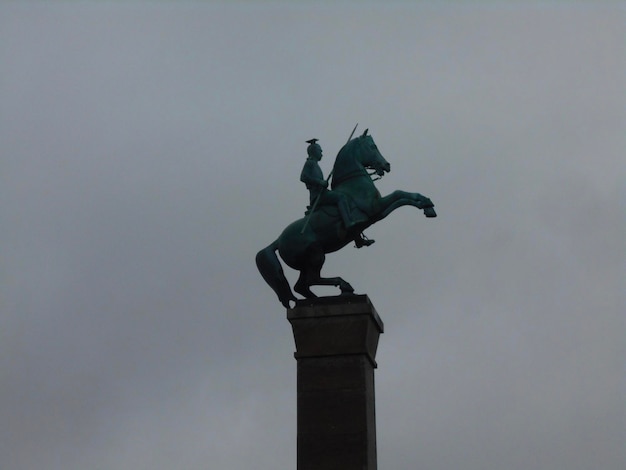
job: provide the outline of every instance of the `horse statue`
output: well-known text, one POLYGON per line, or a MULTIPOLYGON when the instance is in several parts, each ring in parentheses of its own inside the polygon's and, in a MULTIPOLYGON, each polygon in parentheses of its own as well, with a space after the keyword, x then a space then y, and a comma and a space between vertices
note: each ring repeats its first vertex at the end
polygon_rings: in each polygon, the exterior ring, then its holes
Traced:
POLYGON ((293 290, 307 299, 317 297, 309 288, 315 285, 328 285, 337 286, 343 295, 353 294, 354 290, 350 284, 340 277, 320 277, 326 253, 338 251, 357 237, 363 230, 386 217, 397 208, 407 205, 422 209, 426 217, 437 217, 434 206, 430 199, 420 194, 397 190, 383 197, 374 185, 373 174, 381 177, 390 170, 390 165, 380 153, 371 135, 366 130, 362 135, 348 141, 339 151, 333 167, 331 190, 344 194, 348 199, 354 224, 348 228, 344 226, 337 207, 333 205, 314 206, 308 215, 288 225, 277 239, 256 254, 256 264, 263 278, 275 292, 283 306, 290 308, 290 301, 297 301, 289 285, 276 252, 288 266, 301 272, 293 290))

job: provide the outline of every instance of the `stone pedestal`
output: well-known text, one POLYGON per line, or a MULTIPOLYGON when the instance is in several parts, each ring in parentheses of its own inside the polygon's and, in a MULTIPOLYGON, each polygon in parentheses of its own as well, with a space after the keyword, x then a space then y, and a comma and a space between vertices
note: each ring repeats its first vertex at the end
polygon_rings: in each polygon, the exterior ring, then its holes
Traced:
POLYGON ((287 316, 292 326, 296 345, 297 373, 297 470, 377 470, 375 420, 374 371, 376 367, 375 357, 379 336, 383 331, 383 324, 367 295, 353 295, 302 300, 297 302, 295 308, 287 310, 287 316))

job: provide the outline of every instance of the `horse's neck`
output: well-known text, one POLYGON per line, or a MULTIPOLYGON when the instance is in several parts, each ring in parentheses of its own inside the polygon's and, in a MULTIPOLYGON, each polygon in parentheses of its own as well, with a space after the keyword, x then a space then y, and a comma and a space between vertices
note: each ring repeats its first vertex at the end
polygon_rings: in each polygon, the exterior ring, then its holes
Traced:
POLYGON ((369 178, 367 172, 363 166, 362 166, 353 152, 349 152, 345 151, 340 152, 336 160, 333 170, 333 174, 332 187, 335 188, 340 186, 347 181, 357 177, 365 176, 369 178))

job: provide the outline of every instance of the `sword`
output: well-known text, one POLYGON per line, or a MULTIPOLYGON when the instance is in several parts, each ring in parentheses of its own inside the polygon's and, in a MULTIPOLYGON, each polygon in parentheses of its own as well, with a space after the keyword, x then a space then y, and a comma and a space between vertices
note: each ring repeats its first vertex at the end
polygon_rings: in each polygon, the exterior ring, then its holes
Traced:
MULTIPOLYGON (((315 210, 326 188, 323 188, 315 200, 313 205, 309 213, 301 231, 301 234, 303 234, 310 220, 311 216, 315 210)), ((357 122, 351 133, 348 139, 346 144, 350 142, 358 125, 357 122)), ((334 171, 334 167, 329 174, 325 181, 328 184, 331 177, 334 171)))

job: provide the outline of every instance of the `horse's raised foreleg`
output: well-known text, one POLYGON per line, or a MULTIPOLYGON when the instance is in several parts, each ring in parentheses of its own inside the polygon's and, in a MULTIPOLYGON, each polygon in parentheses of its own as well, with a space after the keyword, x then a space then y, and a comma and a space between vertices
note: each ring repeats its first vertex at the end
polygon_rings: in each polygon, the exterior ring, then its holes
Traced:
POLYGON ((386 217, 397 208, 408 205, 424 210, 424 214, 428 217, 436 217, 436 213, 434 210, 434 205, 430 199, 418 193, 413 193, 397 190, 386 196, 381 198, 379 203, 381 210, 378 218, 382 219, 386 217))

